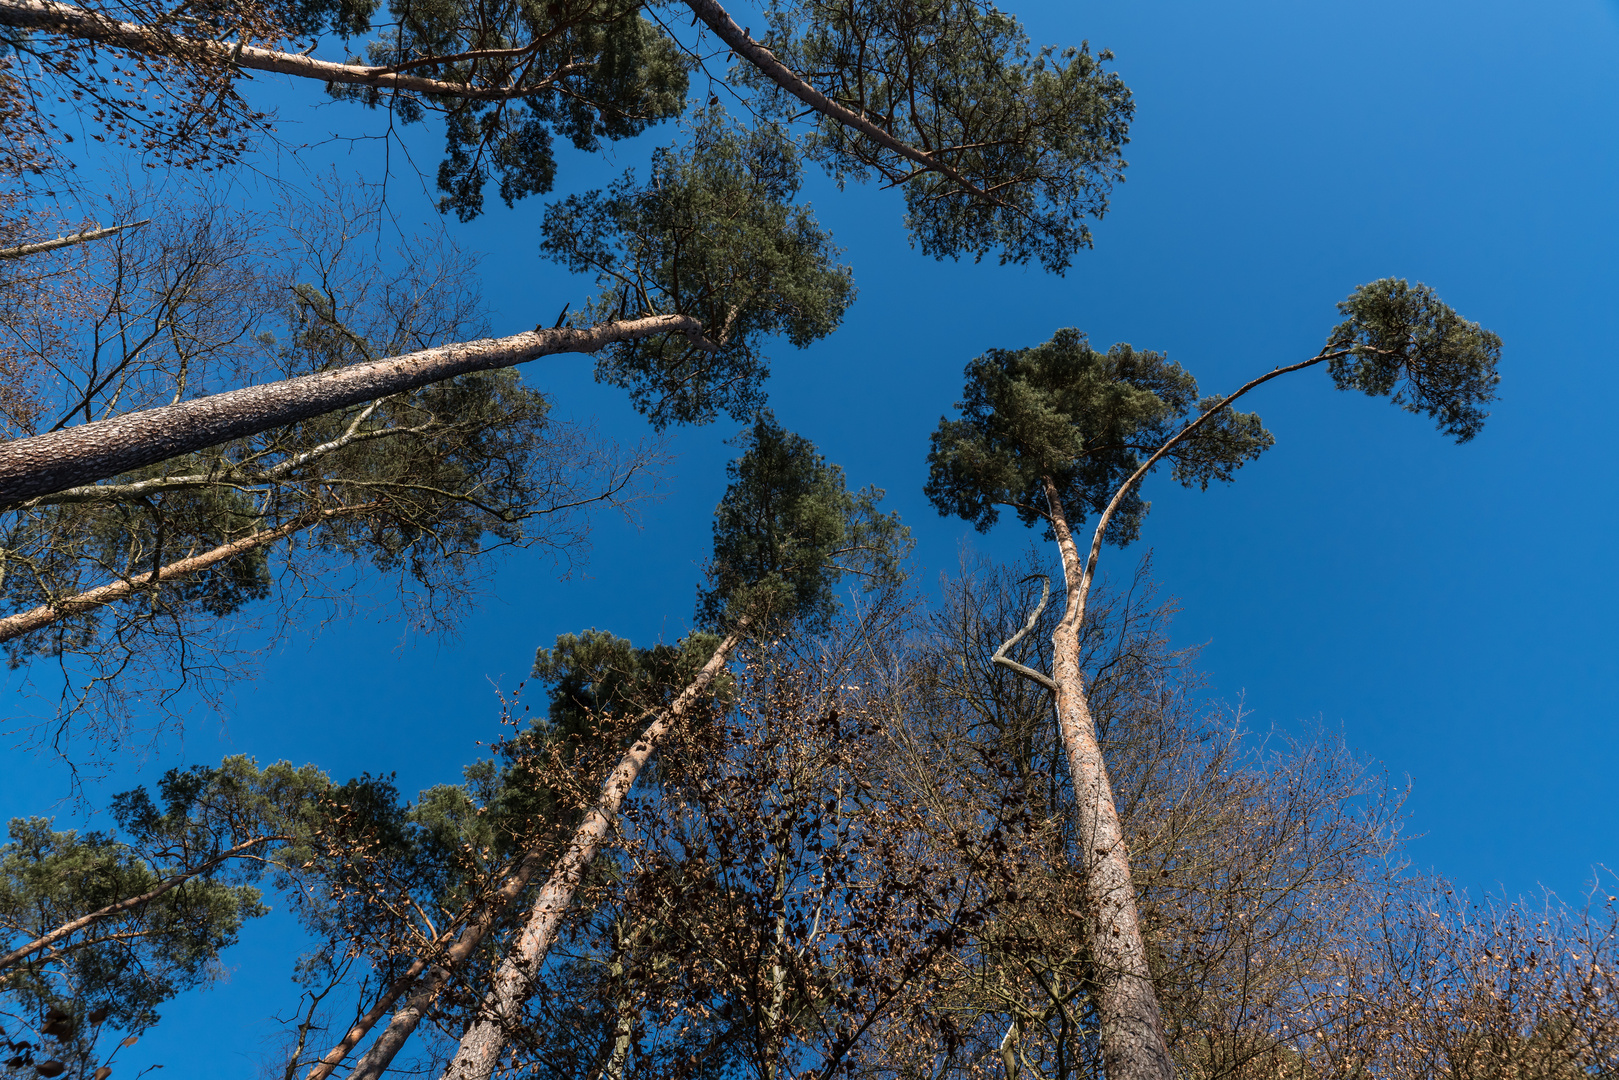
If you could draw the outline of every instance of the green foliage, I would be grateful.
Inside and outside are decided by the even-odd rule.
[[[636,647],[629,641],[592,628],[579,635],[560,634],[553,650],[537,649],[533,675],[552,686],[548,733],[556,737],[590,734],[603,719],[636,719],[666,705],[688,685],[721,643],[717,634],[694,631],[674,646],[659,644],[650,648]],[[723,697],[722,683],[714,691]]]
[[[687,145],[655,151],[648,184],[638,187],[631,172],[605,190],[572,196],[548,208],[543,225],[542,252],[577,272],[595,273],[601,290],[577,319],[587,323],[643,314],[686,314],[703,322],[706,341],[675,333],[611,346],[598,361],[597,380],[629,389],[635,405],[660,427],[670,422],[707,422],[721,409],[741,419],[763,403],[759,384],[768,375],[761,339],[780,334],[799,349],[835,330],[854,295],[851,272],[836,262],[839,251],[806,207],[792,204],[802,178],[797,150],[777,126],[767,124],[749,133],[734,127],[717,105],[698,113]]]
[[[552,189],[556,167],[552,134],[563,136],[581,151],[599,152],[603,139],[625,139],[683,111],[688,83],[686,64],[675,42],[639,13],[641,4],[622,0],[521,0],[515,3],[490,3],[485,0],[391,0],[391,30],[368,44],[369,63],[388,66],[410,65],[411,73],[461,85],[511,87],[504,100],[469,100],[461,97],[386,93],[374,88],[330,84],[332,96],[388,108],[405,122],[419,121],[427,110],[443,111],[446,121],[446,155],[437,172],[442,207],[467,222],[483,211],[485,183],[496,177],[505,204]],[[343,0],[318,7],[336,30],[357,34],[368,31],[371,19],[362,1]]]
[[[175,878],[190,877],[159,896],[87,922],[0,971],[0,1001],[9,1015],[60,1014],[57,1055],[89,1060],[102,1027],[137,1033],[158,1022],[158,1007],[179,992],[209,983],[219,971],[219,952],[236,941],[245,921],[268,913],[256,884],[269,868],[281,882],[315,850],[332,784],[313,767],[295,768],[283,763],[261,770],[245,757],[232,757],[217,768],[172,769],[160,780],[156,797],[140,788],[113,799],[112,814],[123,833],[55,831],[44,818],[12,819],[9,840],[0,850],[0,955],[105,908],[142,897]]]
[[[916,163],[823,116],[816,115],[808,151],[839,179],[877,176],[904,189],[907,225],[921,250],[938,258],[971,255],[977,260],[998,249],[1001,262],[1023,263],[1034,257],[1052,272],[1063,272],[1074,253],[1092,245],[1086,217],[1104,215],[1112,185],[1123,173],[1122,151],[1135,106],[1121,78],[1101,67],[1111,54],[1092,55],[1087,48],[1030,52],[1028,38],[1016,19],[979,0],[791,0],[771,7],[771,46],[780,58],[834,100],[864,115],[900,139],[935,156],[997,201],[989,203],[964,191],[958,182]],[[739,73],[762,87],[778,115],[798,115],[803,104],[753,72]]]
[[[101,1007],[110,1009],[109,1022],[120,1030],[138,1032],[158,1021],[157,1006],[180,992],[213,979],[220,950],[234,943],[244,920],[268,913],[256,888],[199,878],[138,909],[27,959],[0,975],[0,988],[13,1013],[39,1011],[55,1006],[76,1016]],[[170,868],[148,861],[129,845],[101,832],[53,831],[47,818],[16,819],[9,823],[10,842],[0,848],[0,922],[11,945],[19,945],[87,913],[156,888]]]
[[[12,516],[0,528],[0,596],[9,610],[23,610],[104,582],[109,570],[118,577],[144,574],[190,555],[215,548],[268,526],[254,500],[233,487],[219,486],[160,492],[140,500],[116,504],[66,503]],[[270,594],[272,579],[267,550],[257,547],[165,585],[160,601],[155,589],[131,599],[130,605],[223,618]],[[107,612],[91,608],[43,631],[6,642],[8,664],[15,669],[34,655],[54,656],[84,648],[96,639]],[[127,474],[119,479],[135,483],[176,471],[206,471],[217,454],[189,455]]]
[[[1498,336],[1460,317],[1421,282],[1414,286],[1402,279],[1387,278],[1360,286],[1337,308],[1347,319],[1333,330],[1327,348],[1349,350],[1349,355],[1330,360],[1330,373],[1338,389],[1357,389],[1371,396],[1387,396],[1411,413],[1424,413],[1435,420],[1440,431],[1462,443],[1474,437],[1482,428],[1499,379],[1497,369],[1502,343]]]
[[[833,586],[844,574],[856,574],[868,589],[896,583],[902,576],[901,563],[912,542],[897,514],[881,514],[876,507],[884,492],[874,486],[851,494],[841,468],[828,464],[807,439],[784,430],[768,411],[760,413],[741,441],[745,452],[727,468],[731,481],[714,517],[714,555],[709,567],[709,587],[700,591],[698,618],[709,626],[732,625],[744,615],[758,623],[795,621],[811,629],[825,624],[835,605]]]
[[[1047,481],[1054,485],[1069,525],[1077,525],[1090,512],[1101,513],[1121,483],[1191,418],[1212,407],[1217,399],[1200,399],[1193,376],[1160,354],[1119,343],[1104,353],[1092,349],[1082,332],[1065,328],[1043,345],[1017,350],[992,350],[968,364],[960,420],[943,419],[932,437],[926,495],[942,515],[956,514],[986,531],[997,521],[1000,506],[1011,507],[1025,524],[1046,520]],[[1230,480],[1236,468],[1255,458],[1274,442],[1255,414],[1238,413],[1228,407],[1168,455],[1176,479],[1189,487]],[[1120,503],[1105,536],[1116,545],[1132,541],[1149,506],[1136,488]]]

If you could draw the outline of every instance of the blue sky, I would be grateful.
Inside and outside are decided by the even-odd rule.
[[[1619,503],[1612,421],[1619,284],[1619,7],[1610,0],[1537,4],[1449,0],[1206,3],[1120,0],[1112,4],[1012,5],[1036,41],[1110,48],[1138,103],[1128,173],[1090,251],[1061,279],[1034,269],[934,262],[908,249],[894,195],[813,181],[806,192],[852,264],[860,294],[840,332],[805,352],[778,351],[769,393],[780,420],[814,440],[860,484],[880,485],[915,532],[925,582],[955,568],[965,544],[993,558],[1019,558],[1035,535],[1007,521],[985,537],[938,515],[922,499],[927,435],[960,394],[962,365],[987,348],[1036,344],[1063,326],[1169,353],[1213,392],[1317,351],[1353,286],[1386,275],[1420,280],[1505,340],[1500,400],[1482,436],[1462,448],[1384,402],[1333,392],[1322,371],[1289,377],[1250,397],[1278,444],[1230,487],[1192,494],[1155,482],[1141,543],[1103,559],[1122,574],[1150,547],[1164,591],[1182,600],[1176,640],[1202,645],[1213,694],[1245,705],[1254,731],[1324,724],[1410,789],[1410,856],[1477,893],[1554,891],[1577,900],[1596,863],[1619,867],[1613,550]],[[453,639],[418,638],[391,622],[357,619],[280,649],[219,719],[203,715],[138,776],[235,752],[315,762],[336,776],[395,770],[405,791],[451,779],[499,729],[492,683],[511,688],[527,674],[535,646],[589,625],[644,641],[684,632],[735,424],[680,431],[664,501],[646,508],[639,529],[602,517],[586,571],[562,583],[545,559],[519,553],[502,564],[486,601]],[[505,334],[549,318],[584,287],[538,259],[539,199],[450,231],[481,252],[493,330]],[[229,956],[231,982],[207,996],[175,1004],[150,1042],[154,1054],[196,1022],[224,1023],[244,1076],[266,1031],[251,1019],[291,1004],[285,928],[266,925]],[[552,358],[524,369],[529,383],[555,392],[559,409],[629,441],[647,431],[619,393],[594,386],[581,358]],[[5,759],[0,814],[44,813],[64,790],[61,773],[14,754]],[[370,123],[346,105],[312,109],[319,87],[276,91],[289,143]],[[597,183],[644,151],[627,145],[611,164],[565,156],[557,193]],[[403,221],[428,219],[432,201],[395,155],[390,200]],[[333,146],[266,164],[289,178],[303,169],[376,167]],[[168,1056],[169,1080],[203,1070]],[[437,131],[414,145],[434,165]]]

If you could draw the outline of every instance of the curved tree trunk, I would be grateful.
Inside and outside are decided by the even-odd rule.
[[[742,639],[747,620],[743,622],[725,638],[695,678],[625,753],[604,783],[599,800],[577,832],[568,849],[536,897],[529,916],[514,947],[499,967],[484,1002],[483,1015],[464,1035],[454,1058],[444,1074],[445,1080],[489,1080],[509,1040],[509,1030],[517,1021],[584,873],[609,836],[623,802],[662,737],[692,708],[723,668],[729,653]]]
[[[1060,736],[1073,780],[1083,877],[1084,935],[1095,971],[1096,1003],[1101,1019],[1100,1043],[1107,1080],[1173,1080],[1174,1071],[1138,923],[1138,910],[1127,850],[1107,770],[1088,705],[1079,658],[1078,632],[1084,617],[1086,574],[1054,484],[1046,483],[1051,522],[1061,553],[1067,589],[1067,608],[1053,635],[1053,673]]]
[[[214,394],[163,407],[141,411],[0,444],[0,510],[34,497],[101,480],[133,469],[467,373],[514,366],[545,355],[595,352],[610,344],[666,333],[683,333],[701,339],[702,325],[689,315],[659,315],[584,328],[539,329],[506,337],[457,343],[276,382]]]

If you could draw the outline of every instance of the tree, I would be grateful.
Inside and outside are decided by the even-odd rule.
[[[424,101],[446,109],[450,147],[440,180],[458,212],[476,213],[486,172],[499,171],[507,199],[551,187],[550,129],[589,149],[684,110],[685,82],[678,44],[629,7],[595,3],[486,10],[482,3],[423,11],[402,8],[376,48],[382,67],[354,69],[248,45],[326,28],[366,33],[372,11],[348,4],[210,6],[156,17],[137,7],[100,11],[40,0],[0,5],[0,23],[25,32],[12,45],[33,60],[25,78],[66,80],[104,106],[107,122],[143,130],[152,144],[203,156],[238,153],[237,132],[260,121],[230,90],[243,65],[365,86],[374,105],[389,83],[388,104],[405,120],[419,117]],[[826,125],[798,133],[806,153],[841,176],[880,175],[907,190],[908,222],[922,248],[940,257],[991,253],[1018,263],[1035,256],[1059,272],[1090,239],[1083,220],[1104,211],[1131,113],[1128,91],[1085,50],[1031,54],[1015,21],[974,4],[871,5],[834,17],[814,5],[774,9],[783,53],[813,67],[838,101],[804,80],[713,3],[693,2],[694,14],[744,60],[766,118],[744,145],[767,160],[768,178],[748,163],[767,200],[795,187],[786,96],[805,103]],[[836,322],[838,289],[818,299],[831,313],[799,313],[784,324],[749,327],[748,308],[776,311],[806,298],[800,263],[770,256],[730,261],[770,274],[725,291],[637,290],[595,305],[598,319],[617,308],[618,319],[446,346],[281,385],[241,390],[10,444],[0,451],[0,505],[74,486],[466,372],[518,364],[542,356],[653,340],[657,382],[699,399],[693,419],[713,414],[705,394],[716,387],[746,414],[759,369],[732,369],[756,329],[817,336]],[[678,252],[681,236],[702,240],[723,215],[700,216],[704,200],[671,200],[659,211],[617,189],[612,201],[574,205],[587,231],[630,226],[625,214],[657,232],[625,247]],[[146,83],[174,74],[185,94],[213,96],[217,105],[181,111],[209,119],[203,124],[146,113],[80,72],[97,64],[96,42],[125,52]],[[702,191],[709,168],[722,185],[737,156],[735,146],[700,135],[689,165],[657,167]],[[555,233],[547,243],[578,267],[592,264],[595,251],[559,248]],[[692,118],[700,133],[717,120],[712,106]],[[785,31],[790,26],[822,26],[802,43]],[[797,215],[798,241],[818,246]],[[641,317],[624,319],[627,300],[636,299]]]
[[[112,811],[122,833],[55,831],[47,819],[12,819],[9,843],[0,848],[0,924],[7,938],[0,960],[0,1035],[14,1051],[5,1071],[49,1076],[52,1061],[85,1077],[105,1061],[115,1032],[127,1033],[126,1045],[159,1020],[158,1007],[179,992],[210,982],[218,972],[219,952],[235,942],[245,921],[267,914],[258,883],[290,880],[331,816],[332,784],[312,766],[297,770],[283,763],[262,770],[240,756],[213,768],[171,769],[158,784],[158,800],[141,788],[114,797]],[[33,1042],[22,1036],[32,1028],[42,1037]]]
[[[348,607],[341,581],[359,570],[394,578],[405,615],[421,627],[444,627],[469,601],[491,553],[506,546],[539,546],[565,561],[577,557],[589,532],[581,510],[594,503],[627,505],[661,456],[655,446],[622,453],[553,416],[549,400],[502,372],[491,371],[384,398],[127,473],[114,483],[82,485],[25,501],[0,517],[0,594],[11,614],[0,617],[0,639],[13,668],[57,659],[68,687],[52,728],[58,744],[70,718],[86,715],[104,743],[121,737],[133,702],[165,707],[177,686],[191,685],[208,697],[241,667],[234,630],[270,603],[280,604],[279,626],[327,617]],[[395,271],[382,277],[353,251],[374,222],[375,208],[363,200],[324,208],[296,207],[273,227],[265,218],[207,206],[174,212],[90,246],[30,258],[0,290],[0,333],[21,369],[39,374],[38,385],[4,410],[13,430],[77,430],[73,422],[169,400],[234,379],[328,370],[463,333],[479,319],[477,293],[464,283],[464,259],[454,251],[414,244]],[[38,302],[54,286],[62,307]]]
[[[653,720],[624,746],[618,737],[607,741],[621,752],[596,796],[581,808],[579,821],[562,852],[547,844],[528,847],[478,920],[469,923],[442,958],[413,985],[402,983],[389,1001],[404,1000],[350,1075],[380,1076],[497,923],[500,910],[522,893],[533,873],[554,862],[471,1020],[450,1074],[485,1077],[494,1069],[587,871],[608,839],[625,799],[665,738],[711,711],[717,685],[735,648],[760,629],[779,633],[799,621],[827,617],[833,583],[845,573],[856,573],[869,588],[894,580],[908,540],[895,517],[878,512],[879,491],[848,492],[841,469],[827,465],[807,440],[785,431],[765,412],[743,440],[744,452],[730,467],[732,482],[716,514],[711,584],[702,597],[704,618],[719,634],[694,635],[673,665],[598,632],[559,640],[556,652],[539,656],[535,671],[557,684],[552,723],[559,732],[586,730],[595,741],[606,731]],[[383,1014],[374,1008],[326,1061],[336,1066]]]
[[[435,110],[446,115],[446,157],[437,174],[445,205],[465,218],[480,212],[484,182],[497,175],[505,201],[550,189],[554,178],[553,132],[589,151],[683,112],[689,69],[703,65],[704,45],[674,36],[657,9],[606,0],[500,6],[474,0],[423,8],[390,4],[387,22],[377,22],[375,5],[328,0],[154,10],[137,3],[84,7],[49,0],[16,0],[0,6],[0,25],[17,31],[10,44],[32,63],[18,67],[13,79],[65,90],[98,106],[98,119],[119,139],[182,165],[235,162],[266,119],[234,92],[242,70],[263,70],[325,82],[338,97],[356,98],[410,123]],[[906,190],[909,223],[924,251],[941,256],[1001,254],[1018,263],[1035,257],[1059,272],[1090,240],[1083,218],[1104,212],[1133,110],[1127,89],[1085,49],[1031,51],[1017,21],[985,4],[937,0],[899,5],[831,5],[809,0],[773,5],[765,12],[773,30],[762,43],[713,0],[687,0],[693,16],[742,63],[734,86],[761,90],[765,111],[790,116],[806,105],[820,125],[809,137],[811,152],[841,176],[877,175]],[[325,31],[347,38],[372,33],[369,65],[316,60],[294,43]],[[100,64],[97,45],[113,50],[112,84],[85,77]],[[156,88],[172,103],[155,111],[138,104],[131,92]],[[50,118],[21,109],[15,124],[48,127]]]
[[[1072,783],[1084,881],[1085,939],[1096,981],[1102,1052],[1108,1077],[1169,1079],[1174,1071],[1140,924],[1137,893],[1107,765],[1099,744],[1079,662],[1078,639],[1103,540],[1122,545],[1135,537],[1147,508],[1138,491],[1145,475],[1167,460],[1175,478],[1188,487],[1231,478],[1235,470],[1273,444],[1256,415],[1236,413],[1230,405],[1255,387],[1289,372],[1326,363],[1336,385],[1383,397],[1435,419],[1441,430],[1464,442],[1480,430],[1496,385],[1500,338],[1459,317],[1426,287],[1388,278],[1360,287],[1338,306],[1345,317],[1316,357],[1263,374],[1225,397],[1199,399],[1193,377],[1160,355],[1120,344],[1100,354],[1075,330],[1062,331],[1048,343],[1028,349],[991,352],[969,364],[961,420],[943,420],[932,439],[927,495],[942,514],[956,514],[987,530],[1003,506],[1012,508],[1026,525],[1042,521],[1060,551],[1066,593],[1064,614],[1053,630],[1051,674],[1039,673],[1004,656],[1035,622],[1008,640],[996,659],[1052,692]],[[1072,532],[1088,510],[1098,515],[1089,550],[1083,556]]]

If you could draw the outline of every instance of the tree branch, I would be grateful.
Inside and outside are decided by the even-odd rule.
[[[1353,350],[1343,349],[1333,350],[1328,346],[1310,359],[1274,369],[1248,382],[1204,412],[1156,450],[1135,472],[1118,487],[1098,521],[1078,589],[1078,601],[1082,612],[1093,579],[1105,531],[1112,517],[1125,497],[1167,453],[1189,437],[1210,419],[1251,390],[1279,376],[1301,370],[1348,353]]]
[[[367,503],[356,506],[324,510],[300,516],[275,528],[256,532],[198,555],[178,560],[146,573],[112,582],[45,605],[0,619],[0,642],[8,641],[42,628],[71,615],[123,599],[148,586],[181,577],[210,567],[230,558],[311,527],[323,520],[367,512],[378,507],[380,503]]]
[[[126,229],[136,228],[149,223],[150,219],[144,219],[140,221],[102,228],[92,229],[46,241],[41,241],[0,248],[0,259],[15,259],[84,243],[109,236]]]
[[[284,836],[261,836],[241,843],[215,856],[196,869],[172,877],[146,893],[119,901],[71,921],[0,957],[0,971],[16,965],[29,955],[101,920],[144,905],[164,895],[185,882],[206,872],[220,863],[254,846],[273,840],[289,839]]]
[[[224,66],[271,72],[330,83],[358,85],[475,100],[516,100],[555,90],[557,75],[527,86],[480,87],[397,72],[387,67],[333,63],[304,55],[242,44],[196,38],[119,20],[55,0],[0,0],[0,26],[55,33],[147,55],[203,59]]]
[[[1008,668],[1054,693],[1058,690],[1053,679],[1043,673],[1012,660],[1005,655],[1006,651],[1034,629],[1035,625],[1049,598],[1050,585],[1049,578],[1045,575],[1032,575],[1021,580],[1027,581],[1039,576],[1043,582],[1042,597],[1022,628],[998,647],[992,655],[992,662]]]
[[[973,197],[1003,207],[1003,201],[981,188],[936,155],[913,147],[861,114],[831,100],[780,61],[771,50],[750,37],[715,0],[686,0],[687,5],[722,41],[769,79],[817,112],[860,133],[879,145],[951,180]]]

